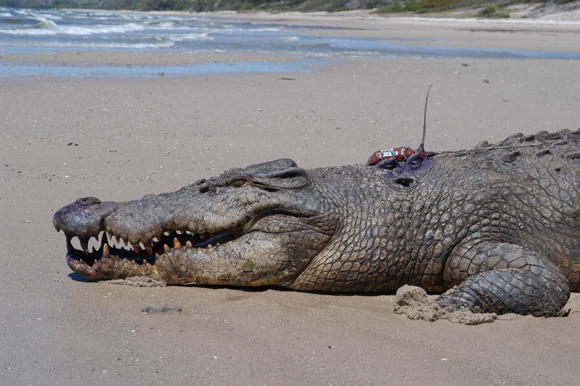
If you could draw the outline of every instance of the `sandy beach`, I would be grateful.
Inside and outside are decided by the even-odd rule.
[[[580,68],[578,60],[431,59],[338,57],[309,72],[171,76],[144,79],[88,78],[76,79],[47,76],[1,78],[0,83],[0,244],[2,268],[0,272],[0,385],[522,385],[580,385],[580,295],[575,293],[566,307],[573,311],[566,318],[519,317],[476,326],[457,325],[444,320],[431,323],[411,320],[393,313],[393,296],[327,295],[268,289],[176,287],[146,288],[87,282],[74,275],[67,266],[65,237],[51,226],[55,211],[80,197],[94,196],[104,200],[124,201],[170,191],[229,169],[278,158],[292,158],[303,168],[362,163],[377,149],[420,144],[426,90],[431,83],[426,150],[468,149],[483,140],[496,143],[511,134],[580,128]],[[281,15],[217,15],[295,25],[298,32],[305,25],[335,26],[335,35],[414,39],[412,44],[430,44],[439,46],[539,50],[580,53],[580,24],[445,21]],[[216,54],[92,52],[64,51],[46,55],[1,55],[0,62],[90,65],[173,65],[177,63],[232,63],[256,60],[289,61],[288,57]],[[143,307],[180,306],[182,311],[146,315]]]

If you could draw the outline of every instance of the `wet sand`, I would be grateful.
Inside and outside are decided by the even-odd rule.
[[[151,79],[67,79],[51,77],[1,79],[0,86],[0,210],[1,287],[0,306],[0,385],[302,385],[458,385],[577,385],[580,381],[580,296],[574,293],[567,307],[573,309],[569,317],[551,319],[523,317],[475,326],[456,325],[444,320],[433,323],[409,320],[393,313],[393,295],[369,296],[327,295],[267,289],[173,287],[145,288],[86,282],[71,274],[65,262],[65,238],[51,227],[54,211],[80,197],[95,196],[104,200],[130,200],[151,193],[167,192],[230,168],[283,157],[292,158],[305,168],[364,162],[378,148],[419,145],[427,84],[433,84],[429,100],[427,150],[466,149],[481,141],[496,142],[515,132],[530,133],[580,128],[580,67],[577,61],[531,60],[342,58],[312,73],[278,73],[167,77]],[[579,27],[525,25],[525,31],[505,31],[506,24],[481,24],[492,31],[467,32],[460,24],[446,23],[424,25],[401,21],[378,28],[374,22],[356,19],[348,22],[322,19],[307,22],[345,27],[354,22],[359,29],[340,30],[340,34],[373,34],[389,38],[403,36],[438,36],[445,45],[529,49],[531,37],[548,50],[576,52]],[[175,55],[123,54],[108,52],[103,63],[173,63]],[[180,313],[145,314],[142,307],[182,307]],[[231,57],[215,55],[202,58],[182,53],[178,60],[237,60]],[[98,63],[103,57],[81,52],[86,63]],[[0,57],[3,61],[44,60],[38,57]],[[57,61],[71,54],[60,53],[45,59]]]

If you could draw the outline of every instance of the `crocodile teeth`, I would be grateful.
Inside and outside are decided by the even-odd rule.
[[[170,248],[166,245],[168,244],[164,244],[164,247],[165,253],[169,252]]]
[[[157,253],[155,253],[155,255],[156,259],[160,259],[161,257],[162,256]]]
[[[135,243],[133,246],[134,251],[136,255],[139,255],[141,251],[141,250],[138,243]]]
[[[68,252],[72,252],[76,250],[75,249],[72,245],[71,240],[72,240],[72,236],[68,236],[67,234],[66,238],[67,250]]]
[[[176,236],[174,239],[174,248],[178,249],[181,248],[181,244]]]
[[[191,242],[189,240],[186,242],[186,246],[187,248],[191,248],[193,247]]]
[[[146,245],[145,248],[147,252],[150,256],[153,256],[153,250],[151,246],[150,245]]]
[[[105,243],[103,246],[103,256],[104,258],[108,258],[110,257],[110,253],[108,244]]]

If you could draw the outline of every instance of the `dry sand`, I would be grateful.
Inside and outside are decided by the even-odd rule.
[[[0,278],[0,385],[485,385],[576,385],[580,383],[580,298],[576,293],[567,307],[573,309],[569,317],[548,319],[523,317],[475,326],[410,320],[393,312],[393,296],[351,296],[312,294],[270,289],[258,290],[182,287],[145,288],[79,281],[65,265],[65,238],[51,227],[54,211],[80,197],[91,195],[108,200],[129,200],[151,193],[167,192],[229,168],[282,157],[294,158],[303,168],[363,162],[379,147],[418,146],[426,88],[431,82],[427,145],[428,150],[467,148],[482,140],[494,142],[516,132],[532,133],[542,130],[577,129],[580,125],[580,67],[577,61],[533,60],[397,59],[343,58],[314,73],[163,77],[156,79],[66,79],[51,77],[3,79],[0,84],[0,247],[2,252]],[[307,22],[363,29],[337,30],[341,34],[438,38],[440,43],[452,46],[531,48],[579,52],[579,26],[486,24],[432,23],[312,19]],[[101,53],[108,63],[193,61],[237,60],[233,57],[211,56]],[[142,313],[146,307],[182,307],[182,312]],[[81,52],[86,63],[97,63],[103,57]],[[62,60],[70,53],[59,53],[41,60]],[[42,58],[4,57],[0,60],[27,61]]]

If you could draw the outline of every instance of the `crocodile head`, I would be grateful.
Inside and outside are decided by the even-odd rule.
[[[172,284],[264,285],[281,284],[295,277],[329,241],[336,225],[328,219],[328,207],[313,194],[307,173],[290,160],[284,159],[232,170],[217,177],[199,181],[176,192],[157,195],[148,195],[139,200],[124,202],[105,202],[93,197],[81,198],[55,212],[53,223],[57,231],[63,231],[66,237],[68,266],[75,272],[92,280],[125,278],[135,276],[145,276]],[[90,238],[100,239],[100,247],[89,248]],[[80,242],[80,250],[72,246],[75,236]]]

